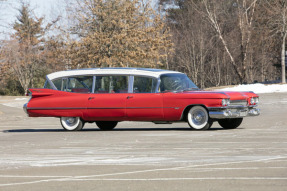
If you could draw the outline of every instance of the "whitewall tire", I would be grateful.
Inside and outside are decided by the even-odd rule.
[[[60,120],[62,126],[65,130],[70,131],[78,131],[82,129],[84,125],[84,122],[79,118],[81,117],[61,117]]]
[[[187,114],[187,121],[190,127],[195,130],[206,130],[210,128],[212,124],[212,122],[209,118],[208,112],[207,111],[204,107],[200,106],[192,106],[194,107],[190,108]]]

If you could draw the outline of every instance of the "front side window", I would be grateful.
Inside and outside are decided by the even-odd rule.
[[[96,76],[95,93],[127,93],[128,91],[128,76]]]
[[[198,90],[199,88],[184,74],[165,74],[160,77],[161,81],[160,86],[160,90],[161,92],[170,91],[181,91],[194,90]]]
[[[154,78],[146,77],[135,76],[134,79],[133,93],[155,93],[157,82],[158,81]]]

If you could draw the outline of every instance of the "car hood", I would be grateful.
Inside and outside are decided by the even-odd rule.
[[[231,100],[246,100],[251,97],[258,97],[258,95],[252,92],[244,92],[226,91],[206,91],[202,90],[204,91],[188,91],[182,92],[180,93],[186,95],[191,96],[192,93],[195,97],[199,96],[203,98],[213,98],[217,97],[224,98],[228,98]]]

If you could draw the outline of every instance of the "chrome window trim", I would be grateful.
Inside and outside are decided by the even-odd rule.
[[[53,82],[46,76],[46,82],[48,82],[53,89],[56,90],[57,90],[57,89]],[[46,84],[46,83],[45,82],[45,84]],[[44,86],[45,88],[45,85]]]
[[[133,93],[134,77],[134,75],[130,75],[129,78],[128,89],[128,93]]]
[[[93,79],[92,92],[90,93],[94,93],[95,91],[96,80],[96,76],[94,75],[93,74]]]
[[[161,83],[160,76],[157,80],[157,84],[155,93],[163,93],[159,91],[160,83]]]

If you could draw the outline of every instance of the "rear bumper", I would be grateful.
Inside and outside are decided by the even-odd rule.
[[[210,118],[215,119],[233,118],[239,118],[251,116],[256,116],[260,115],[260,109],[258,109],[253,107],[251,108],[245,107],[243,108],[208,108],[209,110],[209,114]]]
[[[27,104],[29,103],[25,103],[23,106],[24,113],[25,112],[28,116],[27,108]]]

